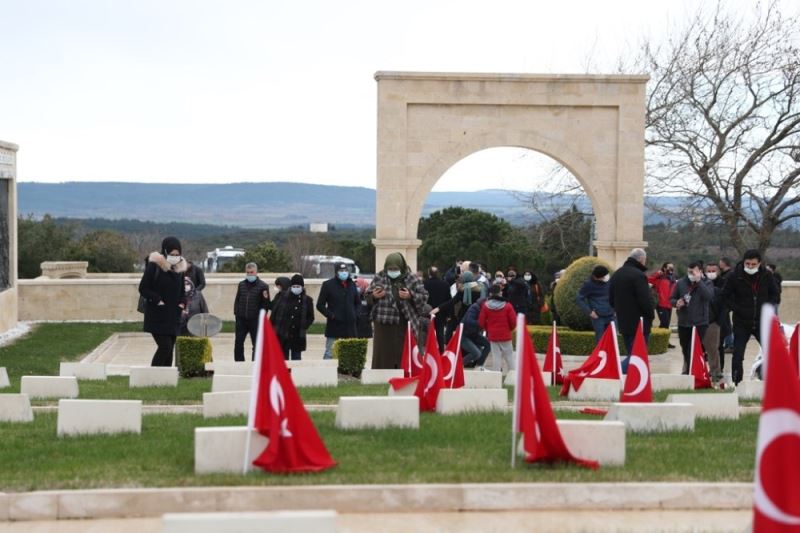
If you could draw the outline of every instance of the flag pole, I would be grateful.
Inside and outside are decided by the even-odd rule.
[[[556,342],[557,326],[555,319],[553,325],[551,336],[551,344],[552,342],[551,350],[553,354],[552,368],[551,379],[551,386],[555,386],[557,382],[556,374],[558,373],[557,365]]]
[[[515,363],[516,374],[514,394],[514,400],[512,409],[511,452],[511,469],[515,468],[516,452],[516,433],[518,417],[518,398],[520,393],[521,371],[521,354],[523,347],[523,330],[525,330],[525,316],[521,313],[517,315],[516,354],[516,365]]]
[[[249,463],[251,436],[254,427],[256,406],[258,393],[258,387],[261,371],[264,329],[264,321],[266,317],[266,310],[262,309],[259,314],[259,321],[256,339],[255,352],[255,358],[253,364],[253,372],[251,378],[251,387],[250,402],[248,414],[247,427],[245,445],[245,451],[243,459],[243,475],[245,475],[249,469]]]
[[[456,365],[458,360],[458,357],[461,351],[461,343],[463,332],[463,323],[460,323],[458,329],[458,339],[456,351],[455,356],[455,360],[453,364]],[[455,378],[455,370],[453,376],[453,377],[450,381],[450,388],[452,389],[454,384]]]
[[[407,324],[406,338],[409,349],[408,358],[408,376],[411,377],[412,375],[411,367],[412,367],[413,348],[411,341],[411,325],[410,320]]]
[[[623,374],[621,368],[621,361],[620,352],[618,344],[618,334],[615,321],[611,320],[610,324],[612,328],[612,335],[615,348],[619,376],[624,388],[624,381]],[[632,354],[628,354],[629,357]]]
[[[761,371],[762,381],[766,382],[766,376],[768,372],[769,352],[772,319],[773,320],[775,316],[774,307],[770,304],[763,304],[761,310],[760,335],[761,339],[760,344],[767,347],[767,349],[762,349],[762,356]],[[782,326],[779,321],[780,330],[782,331]]]

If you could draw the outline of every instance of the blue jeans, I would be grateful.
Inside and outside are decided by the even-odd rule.
[[[469,336],[463,335],[461,342],[461,347],[464,354],[463,361],[465,366],[473,365],[476,366],[482,366],[490,353],[491,347],[489,341],[482,335]]]
[[[332,359],[332,349],[333,345],[337,339],[335,338],[330,337],[326,337],[325,350],[324,354],[323,359]]]
[[[595,339],[596,343],[600,341],[601,338],[609,324],[613,321],[613,315],[605,317],[600,316],[596,319],[591,320],[595,333]]]

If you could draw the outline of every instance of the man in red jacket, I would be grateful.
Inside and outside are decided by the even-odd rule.
[[[492,370],[501,372],[501,359],[505,359],[506,365],[506,371],[515,369],[512,341],[512,333],[516,325],[516,316],[513,306],[502,297],[502,288],[498,283],[490,288],[488,299],[481,308],[478,320],[480,327],[486,331],[491,346],[492,360]]]
[[[648,277],[648,282],[655,290],[658,296],[658,302],[656,308],[656,312],[659,319],[659,327],[669,329],[672,315],[672,308],[670,298],[674,287],[676,283],[674,272],[674,265],[670,262],[664,263],[659,271]]]

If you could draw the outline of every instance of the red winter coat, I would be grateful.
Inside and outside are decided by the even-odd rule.
[[[485,330],[489,341],[500,342],[512,340],[512,332],[516,326],[516,315],[513,306],[504,300],[494,299],[489,299],[482,305],[478,319],[480,327]]]
[[[648,277],[648,283],[653,286],[658,296],[658,302],[657,306],[660,308],[671,309],[672,305],[670,300],[671,294],[676,282],[670,279],[660,271]]]

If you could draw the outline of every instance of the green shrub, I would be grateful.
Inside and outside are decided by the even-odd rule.
[[[591,353],[596,345],[593,331],[575,331],[562,326],[558,328],[558,332],[561,352],[566,355],[587,355]],[[670,330],[658,328],[652,328],[648,344],[648,355],[667,353]],[[529,333],[538,352],[542,353],[546,352],[548,339],[552,331],[552,326],[528,326]],[[618,343],[621,355],[627,355],[622,336],[618,336]]]
[[[367,353],[368,339],[353,338],[349,339],[339,339],[335,341],[332,350],[332,354],[333,358],[338,360],[338,371],[340,374],[351,375],[355,377],[360,377],[361,373],[365,366]]]
[[[180,375],[183,377],[206,376],[205,363],[212,361],[212,346],[208,337],[190,337],[178,336],[176,342],[176,360]]]
[[[556,308],[562,324],[576,331],[592,331],[591,319],[579,306],[576,302],[576,297],[582,285],[590,276],[595,266],[602,265],[612,271],[612,267],[607,262],[596,257],[582,257],[570,264],[556,285],[554,297]]]

